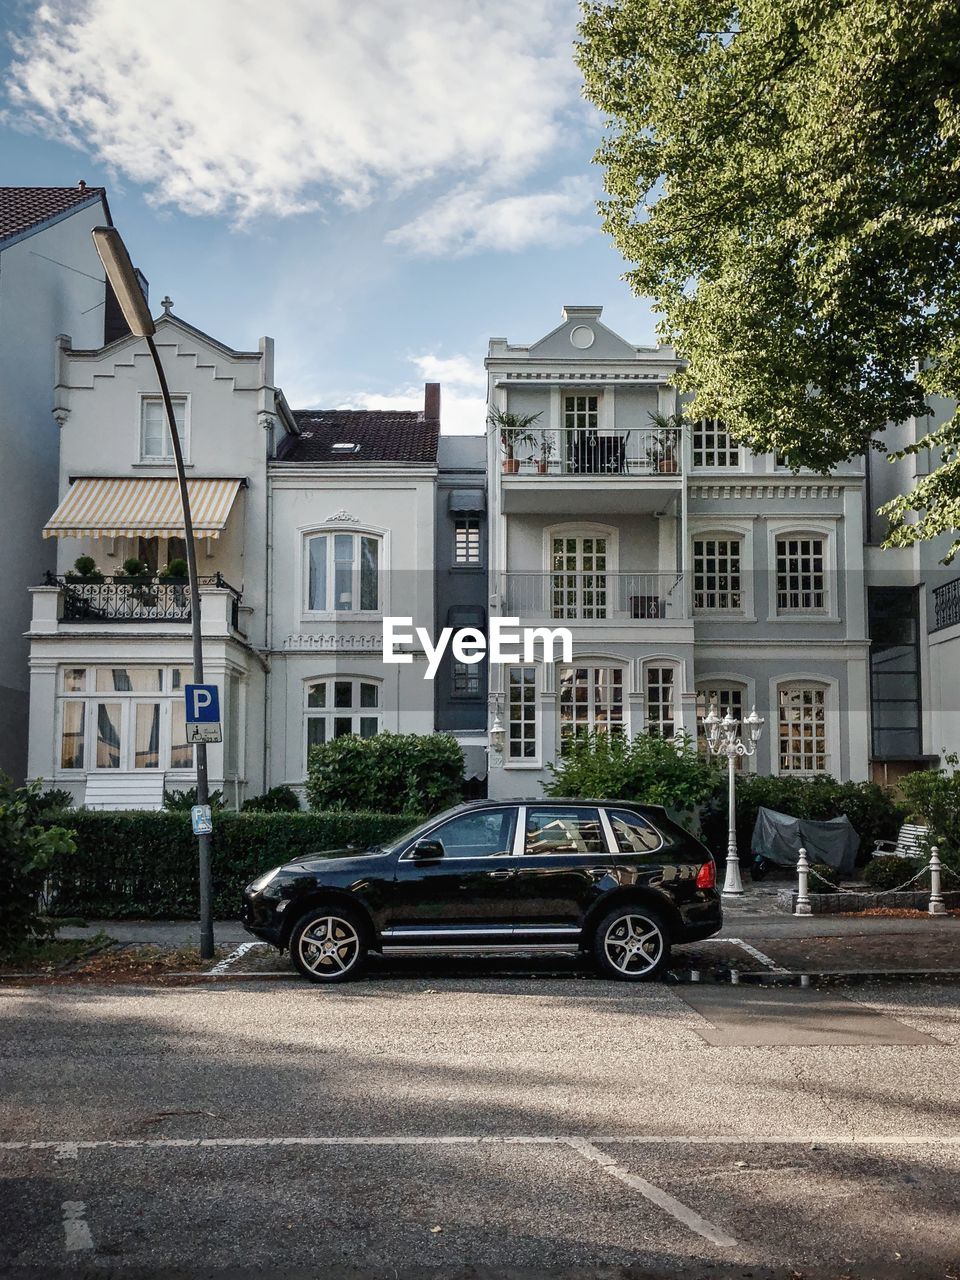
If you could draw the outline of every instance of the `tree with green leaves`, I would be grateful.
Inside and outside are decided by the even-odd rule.
[[[886,510],[893,520],[890,542],[899,546],[960,529],[960,415],[927,432],[928,397],[960,398],[960,11],[950,0],[585,0],[577,54],[588,96],[607,117],[606,135],[597,156],[605,171],[604,226],[631,266],[626,277],[637,294],[652,297],[661,316],[661,334],[689,364],[680,384],[695,393],[692,413],[722,417],[735,437],[759,452],[778,451],[797,467],[828,468],[883,445],[885,426],[917,418],[922,438],[908,451],[939,450],[939,465]]]

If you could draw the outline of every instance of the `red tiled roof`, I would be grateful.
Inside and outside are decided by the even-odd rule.
[[[440,422],[426,419],[422,411],[362,410],[294,410],[293,415],[301,431],[300,437],[287,437],[278,454],[277,461],[291,463],[334,462],[338,463],[399,462],[436,464]],[[334,450],[332,446],[339,443],[358,444],[356,451]]]
[[[92,198],[105,196],[105,187],[0,187],[0,241],[28,231],[76,206],[90,202]]]

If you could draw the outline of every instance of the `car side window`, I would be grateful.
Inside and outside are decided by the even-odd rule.
[[[655,827],[640,815],[630,810],[611,809],[607,811],[618,851],[625,853],[645,853],[654,851],[660,848],[663,842],[660,834]]]
[[[511,855],[516,818],[516,809],[483,810],[458,816],[447,821],[422,838],[432,840],[439,840],[443,845],[445,858],[473,858]]]
[[[594,808],[579,808],[556,806],[528,806],[526,819],[525,854],[596,853],[607,853],[607,847],[598,810]]]

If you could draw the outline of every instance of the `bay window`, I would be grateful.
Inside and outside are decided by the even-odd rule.
[[[194,766],[194,753],[186,738],[183,686],[189,681],[189,668],[139,664],[61,668],[59,683],[58,702],[60,733],[59,762],[60,770],[191,770]]]

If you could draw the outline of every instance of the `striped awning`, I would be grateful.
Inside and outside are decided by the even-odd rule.
[[[106,478],[82,477],[74,480],[63,500],[44,528],[43,537],[184,537],[179,491],[174,478]],[[187,484],[195,536],[217,538],[224,528],[242,481],[235,478],[188,479]]]

